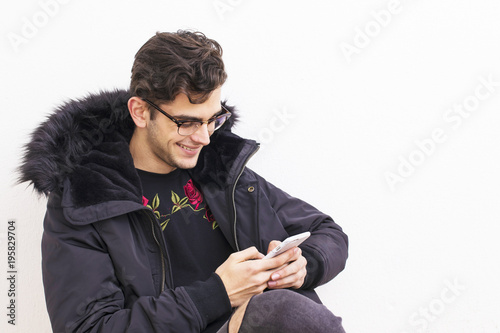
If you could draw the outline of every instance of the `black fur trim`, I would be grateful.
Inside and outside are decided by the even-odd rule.
[[[90,95],[78,100],[71,100],[60,107],[32,133],[30,142],[25,145],[23,159],[20,168],[20,182],[30,182],[38,192],[46,195],[54,191],[62,192],[65,179],[70,180],[72,201],[75,207],[82,207],[111,200],[140,200],[142,189],[130,153],[128,145],[135,126],[129,114],[127,102],[130,97],[129,92],[124,89]],[[243,144],[243,140],[235,136],[235,140],[224,140],[224,145],[209,145],[202,150],[201,163],[197,168],[200,173],[200,179],[223,183],[227,177],[213,177],[214,174],[228,175],[224,168],[231,165],[229,161],[237,156],[239,150],[237,146]],[[230,130],[238,118],[236,108],[223,103],[233,114],[222,128],[212,136],[214,142],[219,136],[232,137]]]

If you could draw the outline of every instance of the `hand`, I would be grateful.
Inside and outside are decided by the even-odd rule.
[[[295,247],[278,256],[279,257],[286,254],[291,258],[283,267],[281,267],[276,271],[272,272],[271,277],[271,281],[268,282],[268,289],[278,289],[291,288],[298,289],[303,285],[307,272],[306,266],[308,261],[302,255],[301,248]],[[278,246],[282,242],[276,241],[271,241],[268,248],[268,253]]]
[[[242,305],[253,296],[262,293],[268,286],[268,282],[270,279],[270,273],[282,267],[292,259],[293,253],[288,251],[274,258],[263,260],[255,260],[265,257],[255,247],[251,247],[239,252],[231,254],[227,260],[222,265],[218,267],[215,273],[219,275],[226,289],[232,307],[236,307]]]

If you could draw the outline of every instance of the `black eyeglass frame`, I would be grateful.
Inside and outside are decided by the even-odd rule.
[[[186,136],[192,135],[194,133],[204,124],[209,124],[215,121],[220,118],[225,118],[223,122],[216,128],[212,131],[208,131],[213,133],[223,125],[227,119],[231,117],[231,113],[221,102],[221,107],[225,112],[225,113],[215,116],[211,118],[206,121],[190,120],[178,120],[173,117],[163,110],[158,106],[156,104],[145,98],[140,98],[144,101],[153,107],[177,125],[177,132],[179,135]],[[191,134],[186,135],[180,134],[180,127],[185,123],[197,123],[199,124]]]

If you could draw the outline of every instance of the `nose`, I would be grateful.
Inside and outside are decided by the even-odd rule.
[[[208,126],[206,123],[202,125],[191,135],[191,140],[204,146],[208,145],[210,142],[210,134],[208,130]]]

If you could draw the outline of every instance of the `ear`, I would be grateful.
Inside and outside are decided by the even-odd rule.
[[[131,117],[138,128],[145,128],[150,118],[150,114],[149,109],[145,102],[140,98],[135,96],[128,99],[128,107]]]

